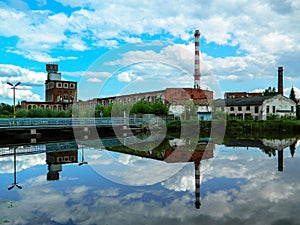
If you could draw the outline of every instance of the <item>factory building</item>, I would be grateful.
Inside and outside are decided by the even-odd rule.
[[[232,118],[244,120],[248,119],[263,120],[267,120],[268,116],[275,115],[279,117],[296,117],[296,103],[290,99],[280,94],[273,96],[263,96],[244,98],[233,98],[222,100],[224,99],[214,100],[214,107],[216,111],[221,111],[225,112]]]
[[[225,99],[218,99],[214,101],[214,107],[215,111],[221,111],[226,112],[229,116],[233,118],[245,120],[247,119],[266,120],[269,116],[274,115],[280,117],[287,117],[291,118],[296,117],[296,103],[292,100],[284,96],[283,95],[283,67],[278,67],[278,90],[277,94],[270,96],[263,96],[262,93],[233,92],[225,94]]]

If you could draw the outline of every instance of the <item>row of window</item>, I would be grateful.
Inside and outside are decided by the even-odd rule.
[[[275,114],[276,112],[276,106],[272,106],[272,107],[268,105],[266,107],[266,112],[267,114],[271,113]],[[259,106],[254,106],[254,113],[259,113]],[[237,111],[242,111],[243,109],[243,107],[242,106],[238,106],[237,109]],[[235,111],[235,107],[233,106],[231,106],[230,109],[231,112],[234,112]],[[246,111],[250,111],[251,109],[251,107],[250,106],[246,106]],[[294,111],[294,106],[291,106],[291,109],[290,109],[293,114]]]
[[[151,103],[151,102],[159,100],[161,100],[163,103],[165,99],[164,95],[159,95],[161,96],[146,96],[143,98],[138,97],[128,98],[130,97],[122,99],[121,98],[117,100],[120,103],[130,103],[131,101],[136,102],[137,102],[141,100],[147,101]],[[114,100],[110,99],[108,100],[102,100],[101,99],[100,104],[104,105],[114,103]]]
[[[27,108],[28,110],[37,108],[46,109],[51,109],[55,110],[62,111],[62,106],[58,106],[54,105],[55,106],[47,105],[39,105],[41,106],[35,105],[33,105],[29,104]]]
[[[272,106],[272,111],[270,111],[271,108],[268,104],[266,107],[266,112],[267,114],[271,113],[275,114],[276,112],[276,107],[274,106]],[[294,112],[294,106],[291,106],[290,110],[293,114]]]
[[[57,101],[60,102],[64,100],[65,102],[65,100],[69,100],[70,97],[70,101],[74,101],[74,96],[70,95],[70,96],[67,94],[62,95],[64,96],[61,95],[57,96]]]
[[[57,82],[56,85],[57,88],[63,88],[61,87],[65,88],[69,88],[70,86],[70,89],[75,89],[75,83],[69,83],[71,84],[67,83],[63,83]]]
[[[254,106],[254,113],[259,113],[259,106]],[[242,111],[243,110],[242,106],[238,106],[237,109],[237,111]],[[231,112],[235,111],[235,107],[233,106],[231,106],[230,109]],[[250,106],[246,106],[246,111],[250,111],[251,109],[251,107]]]
[[[69,89],[67,88],[73,89],[77,88],[76,87],[75,83],[68,83],[56,82],[56,88],[64,88]],[[55,88],[54,87],[54,82],[49,82],[51,83],[48,83],[46,88],[49,89]]]
[[[62,156],[64,157],[61,156],[59,157],[57,157],[57,161],[58,163],[62,162],[60,163],[65,162],[76,162],[77,160],[78,159],[74,156]]]

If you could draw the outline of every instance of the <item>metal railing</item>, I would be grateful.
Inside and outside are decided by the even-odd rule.
[[[117,125],[131,125],[142,126],[143,124],[147,124],[151,121],[149,119],[139,118],[133,118],[113,117],[105,117],[101,118],[18,118],[14,119],[0,118],[0,127],[15,127],[13,126],[19,127],[36,126],[40,127],[55,126],[86,126]]]

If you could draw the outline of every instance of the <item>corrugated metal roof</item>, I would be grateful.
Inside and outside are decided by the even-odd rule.
[[[221,99],[215,100],[214,103],[215,107],[220,107],[224,106],[224,101],[226,106],[247,106],[256,105],[260,105],[267,99],[274,97],[275,96],[257,96],[257,97],[239,98]]]

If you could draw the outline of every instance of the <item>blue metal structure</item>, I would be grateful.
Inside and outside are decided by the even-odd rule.
[[[4,118],[6,119],[0,119],[0,128],[36,128],[59,127],[66,127],[87,126],[103,126],[122,125],[143,126],[141,125],[149,123],[149,120],[144,118],[134,118],[112,117],[105,117],[101,118],[22,118],[10,119]]]

